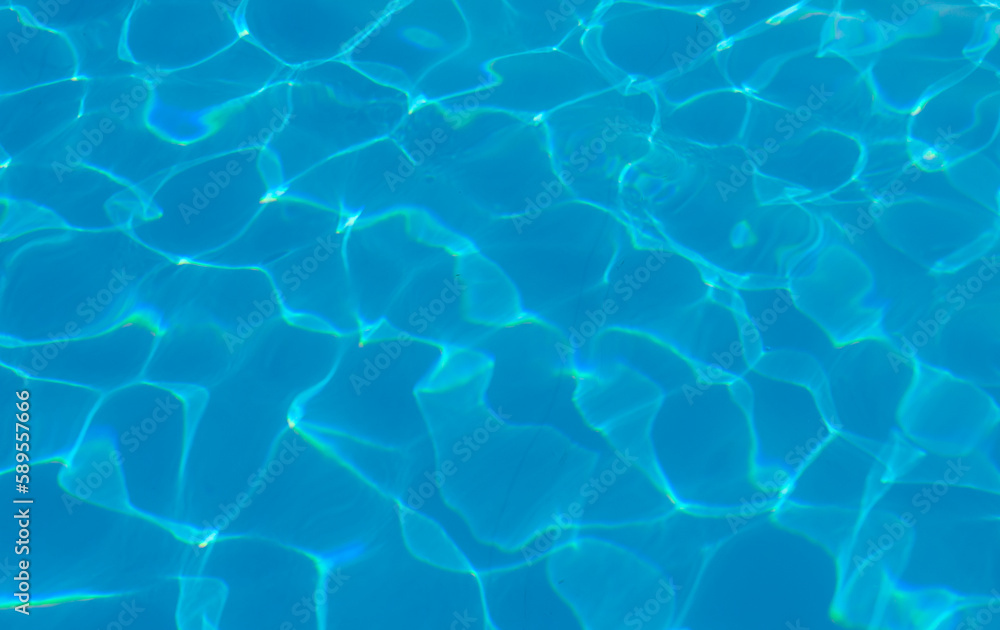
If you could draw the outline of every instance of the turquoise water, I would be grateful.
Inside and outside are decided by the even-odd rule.
[[[996,459],[1000,358],[998,247],[1000,17],[994,4],[787,2],[752,0],[705,5],[567,0],[333,2],[44,0],[0,7],[0,405],[6,405],[0,468],[9,498],[31,499],[28,554],[15,552],[21,525],[9,517],[0,544],[0,628],[288,630],[347,628],[666,630],[974,629],[1000,627],[1000,478]],[[15,444],[30,443],[30,490],[20,493]],[[30,441],[14,440],[16,413],[25,409]],[[14,609],[21,583],[28,585],[29,617]]]

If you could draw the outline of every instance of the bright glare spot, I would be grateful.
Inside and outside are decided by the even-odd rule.
[[[239,37],[243,38],[249,35],[249,31],[246,29],[243,30],[239,32]]]
[[[408,112],[408,114],[412,114],[426,104],[427,100],[421,96],[416,99],[411,107]]]
[[[781,12],[772,17],[766,21],[767,24],[772,25],[777,25],[781,23],[784,19],[790,15],[799,8],[798,3]]]
[[[932,149],[928,149],[923,155],[923,159],[927,161],[934,160],[937,156],[936,152]]]
[[[199,544],[199,548],[204,548],[217,537],[218,532],[214,532],[207,537],[203,542]]]
[[[186,258],[182,258],[178,261],[177,265],[183,265],[192,264]]]
[[[263,205],[263,204],[272,203],[285,194],[288,188],[283,188],[267,194],[263,197],[259,203]]]

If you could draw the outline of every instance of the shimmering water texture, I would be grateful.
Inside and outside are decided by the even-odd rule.
[[[47,0],[0,7],[0,393],[0,416],[12,424],[16,390],[29,389],[32,402],[31,619],[14,612],[14,522],[0,535],[1,627],[156,630],[495,629],[775,630],[1000,628],[1000,479],[996,458],[1000,356],[998,13],[995,4],[740,1],[706,6],[564,0],[337,2]],[[14,437],[3,425],[3,494],[14,492]]]

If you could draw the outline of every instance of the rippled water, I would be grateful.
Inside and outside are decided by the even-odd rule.
[[[49,0],[0,6],[0,379],[12,425],[18,390],[31,392],[31,492],[15,493],[14,436],[3,438],[3,482],[12,496],[31,496],[31,553],[15,554],[16,523],[9,522],[0,556],[1,628],[324,630],[328,628],[826,630],[1000,628],[1000,491],[995,449],[1000,395],[1000,18],[995,3],[480,1],[301,2]],[[30,618],[18,613],[16,563],[30,559]]]

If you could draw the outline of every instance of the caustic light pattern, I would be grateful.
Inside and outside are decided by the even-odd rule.
[[[12,426],[20,391],[30,394],[30,451],[0,426],[2,484],[15,495],[17,452],[30,452],[30,554],[14,553],[17,521],[8,518],[0,554],[0,627],[261,630],[349,628],[662,630],[877,629],[959,630],[1000,627],[1000,480],[996,460],[1000,358],[999,235],[1000,18],[995,4],[911,0],[868,3],[746,0],[700,6],[636,0],[206,1],[34,0],[0,5],[0,406]],[[30,595],[30,616],[14,610]]]

